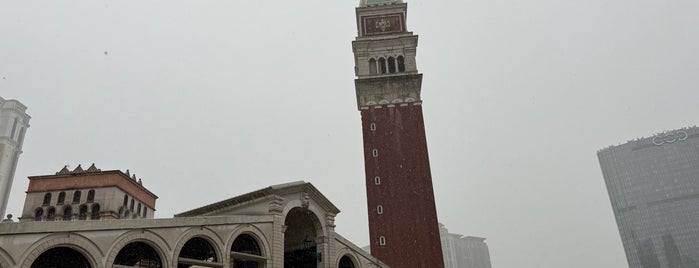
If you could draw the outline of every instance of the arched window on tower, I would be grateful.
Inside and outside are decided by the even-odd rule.
[[[379,240],[379,244],[382,245],[386,245],[386,238],[384,236],[380,236]]]
[[[51,193],[47,193],[44,195],[43,204],[44,206],[48,206],[50,204],[51,198]]]
[[[141,213],[141,204],[139,203],[137,207],[137,212],[136,212],[139,216]]]
[[[87,205],[81,205],[79,209],[79,214],[78,219],[81,220],[86,220],[87,218],[87,212],[88,208]]]
[[[128,195],[125,194],[123,200],[123,207],[126,207],[128,204]]]
[[[131,199],[129,209],[132,213],[134,209],[134,199]]]
[[[147,218],[148,207],[147,207],[144,205],[143,215],[142,216],[143,218]]]
[[[377,214],[383,214],[383,207],[380,205],[378,205],[377,208]]]
[[[405,66],[404,57],[402,56],[398,56],[397,59],[398,71],[401,72],[405,72]]]
[[[395,73],[396,71],[396,65],[395,58],[393,57],[389,57],[388,60],[388,69],[389,73]]]
[[[384,58],[380,58],[378,62],[379,66],[379,69],[381,74],[385,74],[387,72],[386,65],[386,60]]]
[[[47,221],[51,221],[55,220],[55,216],[56,210],[54,207],[50,207],[48,210],[46,218]]]
[[[65,201],[65,196],[66,196],[65,192],[60,192],[58,197],[57,204],[58,205],[63,205]]]
[[[35,210],[35,216],[34,220],[37,221],[41,221],[43,216],[44,211],[43,208],[40,207]]]
[[[92,207],[91,215],[91,219],[94,220],[99,220],[100,218],[100,205],[98,204],[94,204]]]
[[[373,75],[377,74],[377,67],[376,65],[377,63],[375,59],[371,58],[369,61],[369,71],[371,75]]]
[[[87,197],[87,198],[86,202],[90,203],[94,201],[95,194],[95,190],[89,190]]]
[[[73,197],[72,203],[75,204],[76,204],[80,203],[81,195],[81,191],[75,191]]]
[[[72,207],[69,205],[65,207],[63,211],[63,215],[62,219],[65,221],[70,221],[72,218]]]

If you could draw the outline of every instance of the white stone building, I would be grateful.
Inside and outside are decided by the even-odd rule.
[[[29,126],[30,117],[26,112],[27,107],[16,100],[6,100],[0,97],[0,216],[4,217],[13,181],[13,179],[19,156],[22,152],[22,146],[26,130]]]
[[[450,233],[444,225],[440,223],[440,234],[444,259],[445,268],[491,268],[490,256],[487,244],[485,242],[485,238],[470,236],[463,237],[463,235]]]

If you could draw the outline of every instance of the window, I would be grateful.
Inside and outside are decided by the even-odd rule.
[[[404,57],[402,56],[398,56],[397,59],[398,71],[401,72],[405,72],[405,66]]]
[[[91,215],[91,219],[94,220],[99,220],[100,218],[100,205],[98,204],[94,204],[92,207]]]
[[[380,205],[378,205],[377,208],[377,214],[383,214],[383,207]]]
[[[389,73],[395,73],[396,71],[396,65],[395,58],[393,57],[389,57],[388,60],[388,69]]]
[[[65,196],[66,196],[65,192],[60,192],[58,197],[57,204],[58,205],[63,205],[65,201]]]
[[[370,125],[370,129],[371,131],[375,131],[376,129],[376,124],[375,123],[371,123]]]
[[[143,216],[145,218],[147,218],[147,214],[148,208],[145,206],[144,205]]]
[[[43,204],[45,206],[46,206],[50,204],[51,198],[51,193],[47,193],[44,195]]]
[[[64,208],[63,215],[62,219],[65,221],[70,221],[72,218],[72,208],[71,206],[67,206]]]
[[[378,62],[379,64],[380,73],[383,74],[387,73],[386,72],[386,60],[384,58],[380,58]]]
[[[378,176],[377,176],[373,179],[375,179],[375,183],[376,185],[380,185],[381,183],[381,178]]]
[[[80,203],[81,196],[81,192],[79,191],[75,191],[73,197],[72,203],[75,204]]]
[[[133,212],[134,208],[134,199],[131,199],[130,204],[130,208],[129,210]]]
[[[10,134],[10,138],[13,139],[14,139],[17,126],[18,122],[18,119],[16,118],[15,117],[12,129]]]
[[[372,59],[369,60],[369,71],[371,75],[373,75],[377,74],[377,71],[376,60],[372,58]]]
[[[87,201],[85,201],[89,203],[94,201],[95,194],[95,190],[89,190],[87,197]]]
[[[35,216],[34,220],[37,221],[41,221],[43,216],[43,212],[44,212],[43,208],[40,207],[35,210]]]
[[[81,205],[79,209],[79,214],[78,219],[81,220],[86,220],[87,218],[87,211],[88,209],[86,205]]]
[[[54,207],[50,207],[48,210],[46,218],[47,221],[53,221],[55,218],[55,211],[56,211]]]
[[[140,216],[141,212],[141,204],[139,203],[137,207],[137,214],[139,214]]]
[[[379,244],[382,245],[386,245],[386,240],[384,236],[380,236],[379,239]]]
[[[377,149],[373,149],[372,152],[373,157],[378,157],[378,150]]]
[[[124,195],[123,201],[123,205],[125,208],[128,204],[128,195]]]

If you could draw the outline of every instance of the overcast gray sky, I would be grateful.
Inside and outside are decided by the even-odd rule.
[[[95,164],[102,169],[130,169],[158,196],[156,217],[163,217],[274,184],[298,180],[310,181],[343,211],[337,216],[337,231],[361,246],[368,244],[360,116],[356,108],[351,40],[356,36],[355,12],[358,1],[221,1],[1,0],[0,5],[0,96],[24,102],[32,118],[18,167],[8,213],[20,214],[29,175],[53,174],[64,165]],[[494,268],[627,267],[595,151],[610,145],[670,129],[696,125],[699,120],[699,2],[694,0],[538,0],[528,1],[506,0],[409,0],[408,29],[419,35],[418,68],[424,74],[423,105],[439,219],[454,233],[487,237]]]

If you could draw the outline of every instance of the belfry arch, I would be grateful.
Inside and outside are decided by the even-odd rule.
[[[325,246],[322,240],[323,236],[323,230],[322,225],[317,215],[312,211],[305,207],[295,207],[287,212],[285,219],[284,242],[284,268],[316,268],[322,260],[322,253]]]

